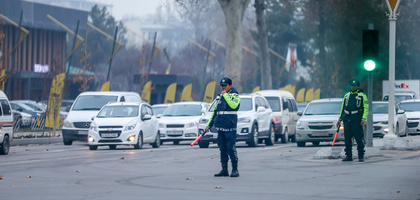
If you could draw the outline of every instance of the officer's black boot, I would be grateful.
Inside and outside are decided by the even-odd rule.
[[[238,166],[238,162],[232,162],[232,171],[230,177],[239,177]]]
[[[348,161],[353,161],[351,154],[350,156],[348,155],[343,159],[342,160],[343,162]]]
[[[225,163],[220,164],[222,165],[222,170],[218,173],[213,175],[216,177],[218,177],[229,176],[228,169],[228,165],[229,164]]]
[[[364,155],[362,154],[363,155],[358,155],[359,162],[364,162]]]

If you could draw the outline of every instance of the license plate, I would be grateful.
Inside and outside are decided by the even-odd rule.
[[[409,127],[408,132],[416,132],[416,128],[410,128]]]
[[[218,136],[218,134],[213,134],[213,138],[217,138]]]
[[[88,135],[88,131],[78,131],[78,134],[81,135]]]
[[[314,132],[313,131],[312,136],[329,136],[329,132]]]
[[[167,131],[167,134],[170,135],[182,135],[183,133],[183,131]]]
[[[101,137],[104,137],[105,139],[105,137],[109,138],[114,137],[118,137],[118,134],[116,133],[103,133],[102,132]]]

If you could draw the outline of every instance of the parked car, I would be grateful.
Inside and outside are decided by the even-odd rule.
[[[245,141],[250,147],[254,147],[263,142],[264,141],[267,146],[273,145],[275,141],[274,125],[272,111],[268,102],[265,97],[259,94],[253,93],[255,94],[240,94],[241,99],[238,113],[237,134],[237,141]],[[218,133],[216,129],[212,127],[209,132],[204,135],[198,142],[201,148],[207,148],[210,142],[216,142]],[[208,121],[214,108],[215,100],[209,109],[207,114],[200,119],[200,133],[204,133],[205,128]]]
[[[64,122],[62,129],[62,133],[63,141],[64,145],[71,145],[74,140],[84,141],[87,142],[88,140],[88,132],[90,125],[93,116],[96,116],[101,108],[106,104],[110,102],[131,102],[140,103],[141,99],[139,94],[134,92],[115,92],[111,91],[107,92],[98,91],[96,92],[84,92],[80,94],[76,99],[71,108]]]
[[[13,128],[13,118],[12,111],[8,98],[4,92],[0,90],[0,123],[2,124],[0,127],[0,155],[7,155],[9,152],[10,147],[10,143],[13,139],[13,133],[14,135]]]
[[[167,110],[165,109],[171,105],[172,104],[156,104],[152,106],[153,111],[157,118],[160,118],[165,110]]]
[[[153,113],[151,106],[146,103],[128,103],[110,103],[105,105],[94,118],[90,126],[89,131],[88,142],[90,150],[97,150],[98,146],[109,146],[110,149],[115,149],[117,145],[133,145],[135,149],[141,149],[144,144],[151,144],[154,148],[158,148],[160,145],[160,140],[159,129],[156,116]]]
[[[407,118],[408,134],[420,134],[420,99],[412,99],[414,100],[409,100],[401,101],[399,104],[400,108],[405,111]]]
[[[302,112],[302,114],[304,110],[308,104],[307,102],[303,103],[297,103],[298,112]]]
[[[256,93],[261,95],[265,97],[269,104],[273,112],[273,117],[275,136],[276,143],[280,137],[282,143],[287,143],[290,138],[295,143],[295,137],[296,123],[299,117],[297,114],[298,110],[295,98],[293,96],[290,92],[286,91],[278,90],[263,90],[256,92]]]
[[[31,100],[14,100],[10,102],[15,102],[22,103],[30,107],[37,112],[45,113],[46,111],[46,109],[35,101]]]
[[[313,146],[318,146],[322,142],[332,142],[334,138],[335,134],[337,130],[336,124],[339,117],[343,99],[339,98],[329,98],[327,99],[320,99],[311,101],[307,106],[304,112],[299,112],[300,117],[296,125],[296,142],[298,147],[304,147],[306,144],[306,142],[312,142]],[[344,129],[341,125],[336,141],[344,141]]]
[[[373,102],[372,102],[373,124],[373,137],[383,137],[386,133],[387,135],[389,130],[388,119],[388,102],[382,101],[375,101]],[[395,134],[398,136],[406,136],[408,132],[407,121],[407,117],[404,110],[401,109],[398,104],[395,105],[394,120]]]
[[[12,110],[13,110],[26,113],[31,115],[33,119],[40,118],[43,113],[44,112],[34,110],[34,109],[21,102],[15,101],[10,101],[10,106],[11,104]]]
[[[162,144],[164,142],[171,141],[175,144],[179,144],[180,141],[193,140],[197,138],[199,134],[198,129],[198,124],[200,119],[205,113],[209,106],[209,103],[199,102],[178,102],[169,106],[164,112],[159,120],[159,127],[161,139]]]

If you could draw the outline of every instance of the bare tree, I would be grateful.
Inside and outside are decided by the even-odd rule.
[[[258,31],[259,56],[260,63],[261,81],[261,89],[272,89],[271,66],[270,57],[268,47],[268,43],[267,30],[264,12],[265,6],[265,0],[255,0],[255,2],[254,6],[256,9],[256,23]]]
[[[241,76],[240,78],[242,63],[242,50],[241,46],[242,38],[241,34],[242,28],[242,22],[246,8],[247,8],[251,0],[218,0],[219,3],[224,13],[225,17],[225,22],[227,27],[226,38],[226,61],[225,75],[231,77],[236,84],[236,88],[241,91],[242,90],[241,81]]]

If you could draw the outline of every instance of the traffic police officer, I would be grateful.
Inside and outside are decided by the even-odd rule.
[[[366,126],[366,121],[368,113],[368,108],[367,97],[359,87],[360,84],[358,80],[354,79],[350,81],[351,91],[346,94],[345,95],[343,100],[339,118],[336,125],[338,128],[341,124],[342,120],[344,124],[345,148],[346,157],[341,161],[352,161],[352,147],[353,143],[351,138],[354,137],[357,143],[358,156],[359,162],[364,162],[364,141],[363,126]]]
[[[239,108],[240,104],[240,98],[238,92],[232,85],[232,81],[229,77],[225,77],[221,79],[220,84],[223,90],[220,95],[217,96],[215,102],[214,110],[211,117],[206,126],[205,132],[209,131],[210,127],[214,127],[218,132],[217,142],[220,150],[220,154],[222,169],[219,173],[213,175],[216,177],[229,176],[228,167],[229,156],[232,164],[232,172],[230,177],[239,177],[238,166],[238,158],[236,149],[235,145],[236,141],[237,119],[237,112]]]

